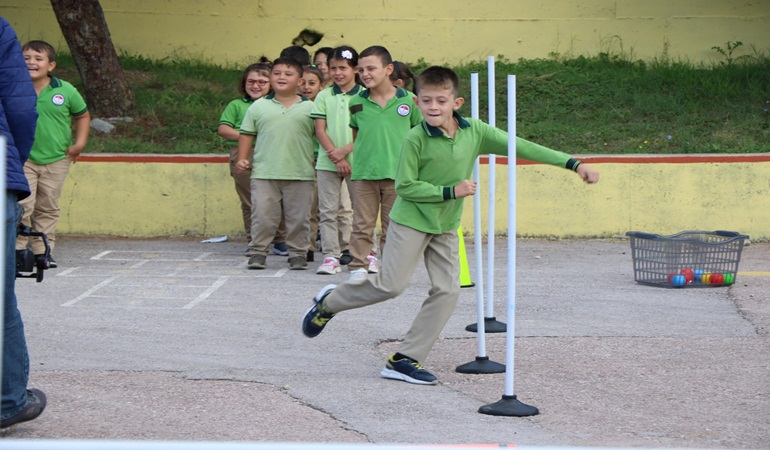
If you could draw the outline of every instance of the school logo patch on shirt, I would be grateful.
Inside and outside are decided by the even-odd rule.
[[[61,94],[55,94],[52,98],[52,103],[53,103],[58,106],[60,106],[64,104],[65,100],[64,96]]]
[[[397,112],[400,116],[404,117],[408,116],[411,110],[410,106],[406,104],[402,104],[397,107]]]

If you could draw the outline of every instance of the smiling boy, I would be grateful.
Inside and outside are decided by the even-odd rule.
[[[455,308],[460,290],[457,228],[460,224],[464,198],[475,193],[477,184],[469,179],[476,158],[481,152],[507,155],[508,147],[507,133],[478,120],[462,118],[457,112],[465,100],[458,96],[459,79],[451,69],[434,66],[423,71],[417,78],[415,103],[424,117],[423,122],[408,133],[402,147],[395,184],[398,197],[390,213],[391,222],[388,232],[388,247],[380,272],[375,276],[358,281],[326,286],[318,294],[303,320],[303,333],[309,337],[317,337],[332,317],[339,312],[369,305],[396,297],[407,287],[418,262],[422,256],[432,285],[427,297],[395,354],[389,357],[380,376],[416,384],[436,384],[438,378],[421,366]],[[517,138],[517,156],[523,158],[573,170],[587,183],[596,183],[599,179],[598,172],[563,153]]]
[[[375,256],[370,254],[374,243],[372,237],[375,230],[377,215],[379,211],[382,231],[380,242],[380,253],[384,255],[388,228],[390,220],[389,215],[396,198],[394,183],[402,142],[408,131],[422,120],[420,113],[415,107],[412,93],[394,86],[390,79],[393,68],[391,54],[383,46],[370,46],[360,53],[358,63],[360,78],[367,89],[351,99],[349,103],[350,125],[353,130],[353,160],[351,176],[354,202],[353,225],[350,240],[350,252],[353,259],[348,267],[352,278],[361,278],[378,271],[378,262]]]
[[[37,109],[39,114],[34,142],[28,161],[24,164],[24,171],[31,188],[31,195],[19,203],[24,209],[22,223],[46,234],[52,253],[56,242],[55,230],[60,216],[59,200],[65,180],[71,164],[75,163],[86,145],[90,126],[90,116],[83,98],[73,85],[50,75],[56,66],[56,52],[51,45],[43,41],[35,40],[23,45],[22,50],[37,96]],[[44,257],[45,245],[40,237],[31,238],[31,250],[39,258]],[[23,249],[27,247],[30,237],[17,237],[16,249]],[[50,255],[48,261],[50,268],[58,265]],[[74,122],[75,139],[73,143],[72,126]]]
[[[248,262],[248,269],[264,269],[266,265],[266,255],[283,215],[287,233],[286,241],[289,251],[289,269],[294,270],[306,270],[310,228],[309,221],[313,195],[313,183],[315,179],[313,147],[314,123],[310,116],[313,102],[296,93],[303,73],[303,66],[292,58],[281,57],[273,62],[270,78],[273,93],[256,100],[248,109],[241,125],[236,169],[242,171],[251,168],[252,218],[250,250],[253,254]],[[249,160],[248,155],[253,147],[253,160]]]

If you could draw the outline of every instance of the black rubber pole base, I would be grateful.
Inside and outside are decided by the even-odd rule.
[[[497,321],[495,317],[485,317],[484,319],[485,333],[503,333],[507,331],[507,324]],[[466,326],[465,330],[471,332],[478,332],[478,327],[477,323],[474,323]]]
[[[494,361],[490,361],[488,357],[481,357],[477,356],[474,361],[461,365],[456,368],[456,372],[460,373],[477,374],[504,373],[505,371],[505,365]]]
[[[540,414],[538,408],[520,402],[515,395],[511,396],[503,395],[502,399],[497,402],[490,404],[481,406],[478,412],[483,414],[499,416],[524,417]]]

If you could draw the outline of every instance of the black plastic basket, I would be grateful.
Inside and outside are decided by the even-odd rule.
[[[633,231],[626,233],[630,240],[634,270],[635,281],[641,284],[670,288],[687,287],[709,287],[728,286],[735,283],[744,242],[749,236],[736,232],[719,230],[714,232],[702,231],[685,231],[667,236]]]

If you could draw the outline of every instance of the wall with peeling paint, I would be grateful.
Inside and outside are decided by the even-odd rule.
[[[739,40],[745,44],[735,56],[752,53],[751,45],[761,52],[770,49],[770,0],[588,0],[579,2],[547,0],[493,0],[470,2],[462,0],[296,0],[289,2],[278,0],[199,0],[195,1],[145,0],[126,1],[101,0],[114,43],[119,50],[155,58],[172,57],[191,57],[221,63],[245,64],[264,54],[272,59],[305,28],[323,33],[323,39],[311,48],[348,44],[360,49],[376,43],[388,47],[397,59],[414,62],[421,58],[430,63],[458,63],[482,60],[490,55],[508,58],[544,58],[554,53],[564,55],[588,55],[607,52],[645,59],[668,57],[708,63],[723,59],[712,47]],[[22,39],[45,39],[65,47],[49,2],[45,0],[0,0],[0,13],[10,21]]]

